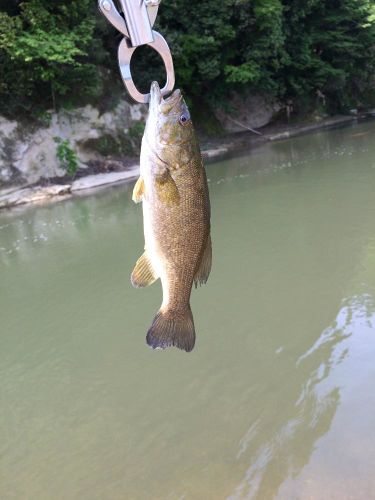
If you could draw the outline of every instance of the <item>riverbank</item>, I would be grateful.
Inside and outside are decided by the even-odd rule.
[[[66,177],[57,179],[47,183],[42,183],[35,185],[22,185],[0,190],[0,209],[9,209],[13,207],[30,203],[43,203],[65,199],[82,192],[133,180],[139,175],[139,165],[136,157],[123,163],[117,162],[117,171],[95,174],[83,175],[79,178],[72,181]],[[259,135],[249,131],[228,135],[212,141],[205,141],[202,145],[202,155],[206,162],[216,161],[253,148],[268,141],[274,142],[309,133],[321,129],[334,127],[373,117],[375,112],[369,112],[359,115],[343,115],[331,117],[312,122],[298,123],[293,125],[285,124],[271,124],[261,129]]]

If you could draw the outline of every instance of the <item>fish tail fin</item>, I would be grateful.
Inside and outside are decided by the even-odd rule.
[[[178,310],[168,309],[164,311],[161,308],[155,317],[146,337],[147,344],[154,349],[164,349],[170,346],[174,346],[189,353],[194,348],[195,340],[195,331],[192,313],[188,304],[185,310]]]

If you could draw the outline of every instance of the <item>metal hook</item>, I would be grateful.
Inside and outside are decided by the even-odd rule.
[[[125,19],[121,16],[112,0],[99,0],[99,8],[102,13],[107,19],[125,38],[121,41],[118,52],[120,69],[123,81],[129,93],[134,100],[141,103],[148,103],[151,94],[143,94],[138,91],[132,79],[130,67],[131,58],[135,50],[138,46],[147,44],[157,52],[162,57],[166,70],[167,79],[165,85],[161,91],[163,96],[173,90],[175,79],[172,56],[168,45],[165,39],[157,32],[152,29],[157,13],[160,0],[119,0]]]
[[[124,84],[132,98],[136,101],[142,103],[148,103],[150,98],[150,93],[146,94],[140,93],[136,87],[133,81],[130,68],[131,59],[134,52],[137,47],[129,47],[127,39],[124,38],[121,42],[118,51],[120,71]],[[152,48],[162,57],[166,70],[166,74],[167,78],[165,86],[161,89],[161,93],[163,96],[171,92],[174,88],[175,80],[174,70],[172,56],[168,44],[162,35],[156,31],[152,31],[154,41],[147,44]]]

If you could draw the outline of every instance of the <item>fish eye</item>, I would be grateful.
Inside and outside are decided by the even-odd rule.
[[[184,125],[189,121],[189,117],[184,113],[180,116],[179,122],[183,125]]]

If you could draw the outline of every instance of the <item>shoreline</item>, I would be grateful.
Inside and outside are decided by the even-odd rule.
[[[310,133],[317,130],[331,128],[360,121],[374,117],[375,113],[371,111],[360,115],[341,115],[331,117],[314,122],[298,123],[294,125],[282,124],[271,124],[263,128],[261,135],[255,135],[249,131],[228,135],[219,139],[202,144],[202,155],[204,160],[209,163],[220,160],[243,153],[267,142],[275,142]],[[139,164],[135,163],[120,171],[106,173],[90,174],[68,182],[64,179],[59,183],[48,185],[39,184],[34,186],[23,185],[11,187],[0,191],[0,209],[11,209],[18,206],[34,203],[45,203],[53,201],[58,201],[72,197],[82,192],[128,182],[137,178],[139,174]]]

